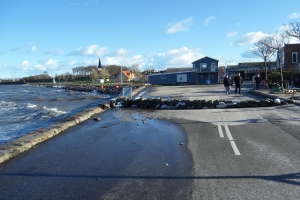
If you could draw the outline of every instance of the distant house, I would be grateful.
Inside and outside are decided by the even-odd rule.
[[[125,70],[127,71],[122,71],[122,80],[126,82],[129,81],[129,82],[135,80],[136,78],[135,73],[134,75],[133,71]],[[115,74],[110,77],[111,80],[118,81],[120,82],[121,81],[121,77],[120,73],[116,74]]]
[[[263,62],[244,62],[242,63],[238,63],[238,65],[228,65],[226,71],[227,69],[227,74],[232,77],[233,77],[238,73],[240,72],[244,80],[251,80],[258,74],[260,74],[263,79],[265,78],[265,63]],[[276,62],[272,61],[274,62],[268,62],[266,63],[267,67],[267,72],[268,74],[273,72],[276,71],[277,71],[277,66]]]
[[[153,84],[167,85],[186,84],[213,84],[218,83],[218,60],[210,58],[211,57],[204,57],[204,58],[197,60],[192,63],[192,68],[173,68],[174,70],[167,69],[165,73],[161,73],[151,74],[148,75],[148,83]]]

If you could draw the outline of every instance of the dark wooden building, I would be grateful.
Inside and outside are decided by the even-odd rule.
[[[214,84],[218,83],[218,60],[210,58],[211,57],[204,57],[204,58],[197,60],[192,63],[193,66],[191,70],[175,72],[171,73],[163,73],[149,74],[148,77],[148,83],[153,84],[167,85],[186,84]]]

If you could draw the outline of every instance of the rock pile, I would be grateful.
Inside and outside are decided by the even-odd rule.
[[[119,98],[114,101],[112,100],[109,105],[112,107],[117,104],[121,103],[122,107],[127,108],[133,108],[156,109],[211,109],[234,108],[238,108],[261,107],[268,107],[288,104],[292,104],[296,103],[292,99],[285,101],[286,100],[274,99],[256,100],[247,100],[243,101],[233,100],[227,101],[229,100],[204,100],[206,99],[200,100],[180,100],[176,99],[170,100],[166,100],[162,98],[142,98],[133,100],[127,97],[122,97],[124,98]]]

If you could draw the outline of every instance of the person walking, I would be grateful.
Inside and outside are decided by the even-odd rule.
[[[243,83],[243,79],[240,75],[240,73],[238,73],[237,76],[234,77],[235,89],[235,94],[237,94],[237,90],[239,90],[239,95],[241,95],[241,86]]]
[[[261,89],[260,88],[261,79],[260,74],[257,74],[256,78],[255,76],[256,90],[257,90]]]
[[[232,81],[230,77],[229,78],[227,74],[226,76],[225,76],[223,81],[226,93],[226,95],[230,94],[231,89]]]

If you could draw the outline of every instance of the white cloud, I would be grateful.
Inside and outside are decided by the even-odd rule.
[[[21,69],[26,71],[29,70],[34,70],[34,66],[33,65],[29,63],[30,62],[26,60],[22,62],[21,65]]]
[[[237,45],[242,46],[248,44],[254,43],[256,42],[261,38],[267,36],[267,34],[265,34],[259,31],[260,32],[251,32],[244,35],[238,40],[234,43]]]
[[[214,16],[210,16],[206,18],[203,23],[205,24],[203,25],[207,25],[205,26],[209,25],[212,20],[216,19]]]
[[[164,68],[177,67],[192,67],[192,62],[201,58],[205,56],[199,52],[199,48],[193,50],[189,49],[186,47],[181,47],[183,48],[173,49],[168,51],[164,53],[159,53],[155,56],[153,56],[149,63],[150,64],[161,69]]]
[[[36,46],[32,46],[30,50],[32,52],[33,52],[37,51],[37,47]]]
[[[200,49],[190,49],[186,47],[181,48],[173,49],[163,53],[161,53],[142,55],[127,56],[123,58],[124,57],[116,55],[114,56],[108,56],[101,59],[103,65],[120,65],[130,67],[133,65],[138,65],[141,71],[147,69],[151,69],[162,70],[166,68],[173,67],[192,67],[192,62],[201,58],[205,56],[200,53]],[[91,61],[85,60],[85,65],[97,64],[98,60]]]
[[[300,18],[300,13],[294,12],[295,13],[291,13],[288,17],[290,19]]]
[[[43,70],[56,69],[58,65],[58,61],[56,61],[52,59],[47,59],[49,60],[43,60],[39,61],[39,63],[35,65],[35,68],[38,69]]]
[[[289,39],[289,43],[294,44],[296,44],[300,43],[300,40],[294,37]]]
[[[106,47],[100,47],[97,45],[91,45],[84,48],[81,48],[81,47],[75,50],[68,54],[68,55],[72,55],[87,56],[100,56],[104,55],[108,51]]]
[[[225,36],[229,38],[234,37],[239,33],[237,32],[230,32]]]
[[[166,33],[170,34],[184,31],[187,31],[189,27],[193,24],[192,21],[192,17],[190,17],[188,18],[183,20],[175,23],[169,23],[166,27]]]
[[[128,50],[121,48],[117,50],[116,54],[119,56],[124,56],[129,53],[130,53]]]
[[[30,53],[35,52],[37,51],[37,47],[36,46],[32,46],[31,48],[26,51],[26,53]]]

